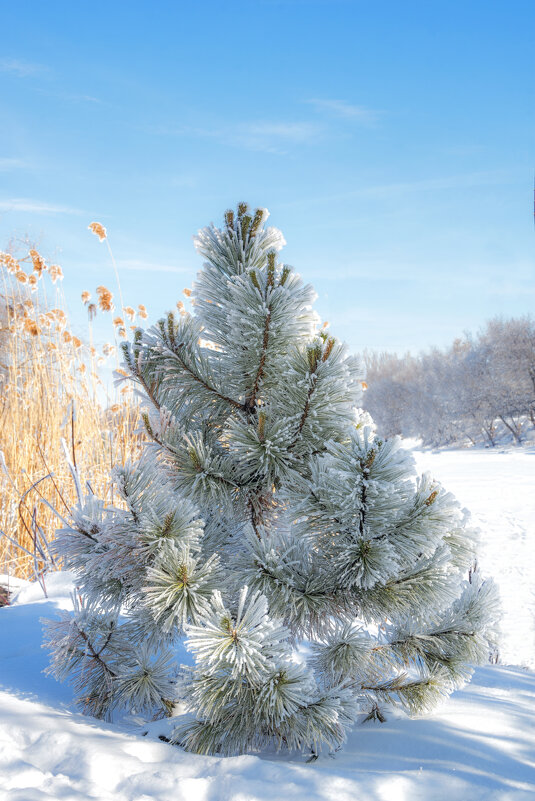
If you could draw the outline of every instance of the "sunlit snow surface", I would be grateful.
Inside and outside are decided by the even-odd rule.
[[[492,575],[499,585],[504,613],[502,623],[501,663],[524,666],[535,670],[535,449],[508,451],[488,450],[443,451],[438,453],[414,451],[419,472],[428,471],[459,499],[461,504],[470,510],[473,522],[480,530],[480,566],[483,573]]]
[[[393,716],[384,724],[357,725],[343,750],[333,758],[325,757],[306,765],[303,757],[271,754],[225,758],[193,756],[158,740],[158,735],[170,729],[167,720],[140,726],[140,720],[107,725],[75,712],[69,687],[42,675],[48,655],[41,649],[40,617],[52,617],[56,608],[68,606],[68,575],[50,576],[47,601],[37,586],[23,586],[13,606],[0,609],[0,799],[12,801],[84,801],[293,801],[372,801],[533,801],[535,797],[535,503],[535,452],[452,451],[437,453],[414,453],[420,470],[428,470],[471,509],[482,536],[482,569],[496,578],[501,588],[504,610],[501,665],[478,668],[470,685],[455,694],[432,715],[415,721]]]

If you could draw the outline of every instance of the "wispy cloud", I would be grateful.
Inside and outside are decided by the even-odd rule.
[[[17,77],[24,78],[47,73],[50,71],[48,67],[44,65],[11,58],[0,59],[0,72],[11,73]]]
[[[40,94],[49,97],[69,103],[88,103],[92,104],[105,105],[101,99],[95,96],[89,94],[74,92],[67,92],[54,90],[47,86],[46,88],[40,87],[37,90]]]
[[[289,145],[302,144],[306,142],[313,141],[319,137],[321,132],[318,126],[307,122],[259,122],[255,123],[249,123],[227,132],[226,139],[231,143],[253,150],[261,150],[269,152],[284,152],[283,148]]]
[[[322,135],[323,131],[322,127],[314,123],[304,122],[292,122],[255,121],[239,123],[231,126],[220,125],[196,127],[192,126],[171,127],[167,126],[162,126],[151,129],[157,134],[180,136],[192,136],[216,140],[234,147],[244,148],[249,150],[283,154],[287,152],[287,148],[293,146],[316,140]]]
[[[86,94],[72,93],[56,93],[56,96],[68,102],[80,103],[102,104],[102,100],[94,96]]]
[[[162,264],[136,259],[117,261],[119,269],[129,271],[156,272],[174,273],[179,274],[191,273],[191,267],[184,267],[176,265]]]
[[[165,176],[170,186],[178,188],[193,188],[198,186],[200,181],[199,176],[194,173],[186,173],[182,174]],[[161,179],[157,177],[158,185],[161,185]]]
[[[498,186],[514,183],[522,172],[513,170],[491,170],[489,171],[477,171],[465,173],[406,181],[363,186],[343,192],[334,194],[317,196],[307,196],[281,205],[292,207],[296,205],[343,201],[361,197],[380,198],[392,198],[432,191],[445,191],[490,186]]]
[[[402,195],[413,192],[456,189],[490,185],[498,185],[509,182],[512,178],[511,172],[500,170],[481,171],[403,182],[397,182],[381,185],[364,187],[350,194],[357,194],[380,196]]]
[[[360,123],[368,125],[376,123],[383,112],[358,105],[352,104],[342,100],[334,99],[321,99],[316,98],[305,101],[311,105],[319,112],[325,112],[340,117],[353,120]]]
[[[0,172],[6,172],[17,169],[22,169],[28,167],[27,163],[21,159],[18,158],[0,157]]]
[[[41,214],[83,214],[80,210],[69,207],[63,206],[26,198],[10,198],[5,200],[0,199],[0,211],[11,211],[32,213]]]

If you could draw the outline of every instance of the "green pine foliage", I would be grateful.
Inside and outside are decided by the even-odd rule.
[[[313,309],[314,291],[277,255],[285,242],[278,230],[266,227],[267,212],[241,205],[225,214],[225,226],[204,228],[194,242],[205,263],[192,290],[193,314],[169,314],[146,332],[139,330],[124,351],[125,363],[145,400],[146,449],[140,461],[116,471],[115,480],[124,508],[108,507],[91,495],[83,499],[56,538],[56,551],[76,576],[79,594],[73,615],[47,623],[47,643],[52,653],[50,671],[60,679],[70,677],[84,710],[103,717],[120,708],[168,716],[178,700],[188,705],[189,718],[178,718],[172,741],[198,753],[233,754],[275,746],[313,754],[338,748],[360,716],[383,718],[382,706],[396,705],[411,714],[422,713],[469,678],[473,664],[487,660],[497,608],[495,588],[474,572],[475,536],[455,499],[428,476],[416,477],[411,457],[396,440],[380,440],[358,409],[362,383],[361,363],[322,327]],[[194,664],[177,664],[176,644],[185,638]]]

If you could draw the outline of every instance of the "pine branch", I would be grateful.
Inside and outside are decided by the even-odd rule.
[[[299,423],[295,437],[291,444],[289,445],[288,450],[291,451],[294,449],[298,442],[308,417],[311,399],[316,387],[316,375],[312,374],[310,377],[310,385],[307,393],[307,397]]]
[[[229,397],[224,395],[212,386],[204,379],[198,375],[179,353],[171,348],[168,349],[172,354],[180,363],[184,370],[198,383],[221,400],[227,403],[236,409],[243,410],[245,409],[245,405],[240,403]],[[183,347],[185,343],[181,343],[174,347]]]
[[[109,644],[113,635],[116,625],[112,622],[110,626],[110,630],[102,646],[97,653],[88,635],[78,624],[75,619],[73,622],[79,635],[86,643],[92,659],[98,663],[108,677],[113,681],[119,679],[119,674],[110,668],[108,664],[102,659],[101,655]],[[158,700],[161,702],[163,710],[165,716],[170,716],[172,708],[172,702],[160,695]]]
[[[142,335],[139,328],[134,335],[134,342],[131,348],[128,343],[123,343],[121,347],[126,364],[130,370],[135,379],[140,383],[148,397],[156,408],[160,411],[161,405],[154,394],[154,389],[157,382],[153,382],[150,387],[142,373],[141,364],[141,339]]]
[[[86,643],[93,659],[98,662],[101,667],[103,668],[104,672],[112,678],[116,678],[117,674],[109,668],[100,655],[107,645],[108,645],[111,638],[112,628],[110,628],[110,632],[104,644],[100,650],[96,652],[91,642],[89,637],[83,629],[78,624],[75,619],[73,622],[80,636]]]
[[[134,503],[133,505],[132,495],[128,492],[126,482],[122,482],[121,489],[123,494],[129,510],[131,514],[135,524],[139,524],[139,515],[135,508]]]
[[[271,311],[268,310],[265,321],[263,335],[263,341],[260,361],[255,378],[251,395],[246,400],[244,404],[244,409],[250,413],[254,411],[260,383],[263,377],[268,345],[269,343],[269,330],[271,318]]]
[[[154,393],[154,389],[156,385],[154,381],[150,387],[149,386],[141,374],[142,373],[138,373],[137,377],[147,395],[153,404],[159,412],[161,409],[161,405]]]
[[[250,517],[251,523],[255,534],[259,541],[261,540],[261,536],[259,532],[257,515],[252,501],[253,500],[249,501]]]
[[[341,527],[343,527],[343,524],[340,518],[333,516],[331,512],[314,491],[315,490],[310,489],[310,495],[321,509],[328,514],[331,519]]]
[[[362,465],[362,470],[363,478],[361,486],[361,500],[359,514],[359,532],[362,538],[364,535],[364,525],[367,496],[367,483],[371,467],[375,459],[376,453],[376,449],[371,449],[368,454]]]
[[[105,650],[109,643],[111,639],[114,629],[114,624],[113,621],[110,625],[110,630],[106,639],[104,643],[98,652],[97,657],[101,658],[100,657],[101,653]]]

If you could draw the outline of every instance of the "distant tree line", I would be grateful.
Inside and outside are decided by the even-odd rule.
[[[529,430],[535,426],[535,320],[528,316],[508,319],[495,318],[487,322],[484,328],[474,335],[466,334],[446,349],[435,348],[418,356],[368,352],[364,353],[368,388],[364,395],[364,405],[376,422],[382,436],[420,437],[425,445],[438,446],[464,442],[479,443],[483,440],[494,447],[504,434],[517,443],[524,441]]]

